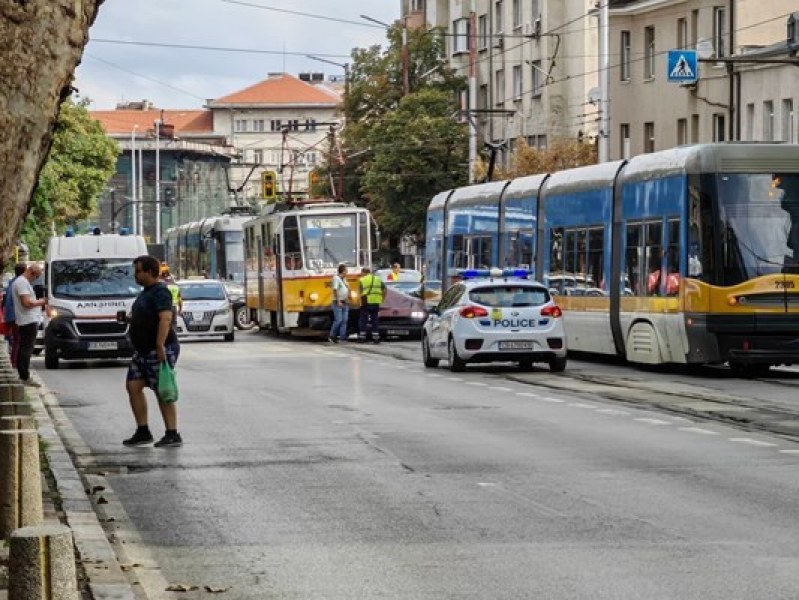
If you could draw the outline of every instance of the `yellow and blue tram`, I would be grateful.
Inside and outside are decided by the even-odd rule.
[[[723,143],[679,147],[626,160],[451,190],[436,195],[428,207],[426,260],[427,278],[448,285],[461,267],[532,265],[536,278],[548,284],[563,310],[570,350],[619,355],[634,363],[665,363],[726,364],[748,376],[774,365],[799,363],[799,145]]]
[[[326,334],[331,324],[332,289],[331,282],[339,264],[347,265],[346,279],[351,289],[351,320],[355,317],[359,305],[358,284],[362,267],[372,267],[372,253],[377,249],[379,237],[377,227],[368,210],[351,204],[318,200],[271,206],[268,212],[244,223],[245,284],[248,308],[252,319],[259,327],[282,333],[309,334]]]

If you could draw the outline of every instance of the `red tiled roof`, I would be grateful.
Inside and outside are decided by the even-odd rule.
[[[213,134],[213,116],[210,110],[169,110],[154,109],[150,110],[120,110],[90,111],[91,117],[101,123],[108,134],[130,134],[137,125],[137,135],[144,136],[147,131],[153,129],[155,120],[161,118],[164,124],[174,126],[175,135],[206,134]]]
[[[228,105],[279,105],[283,104],[302,105],[312,105],[316,104],[333,105],[340,103],[340,97],[334,92],[327,88],[310,84],[288,74],[272,77],[239,91],[209,102],[211,106]]]

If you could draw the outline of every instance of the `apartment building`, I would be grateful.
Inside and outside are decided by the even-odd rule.
[[[610,9],[610,159],[616,159],[684,144],[734,140],[796,142],[797,126],[794,114],[799,95],[799,83],[794,66],[754,62],[769,58],[787,58],[791,52],[786,40],[789,15],[798,8],[794,0],[614,0]],[[667,52],[673,49],[697,49],[700,57],[697,83],[688,85],[667,82]]]
[[[261,199],[261,172],[272,171],[277,172],[278,194],[299,197],[307,193],[310,172],[324,159],[324,153],[328,151],[328,136],[331,126],[338,126],[341,122],[340,108],[341,96],[337,89],[325,83],[322,74],[301,74],[297,77],[284,73],[272,73],[266,79],[246,88],[207,102],[206,106],[212,114],[213,132],[223,136],[227,144],[235,148],[237,160],[231,165],[231,187],[243,189],[236,194],[240,200],[256,201]]]
[[[584,0],[401,0],[401,13],[405,27],[441,28],[446,36],[449,65],[466,77],[470,69],[469,41],[473,11],[477,50],[475,115],[479,142],[504,143],[505,158],[517,139],[523,139],[535,147],[544,147],[555,138],[595,139],[598,129],[598,40],[596,15],[591,3]],[[461,100],[465,108],[470,105],[468,96]]]

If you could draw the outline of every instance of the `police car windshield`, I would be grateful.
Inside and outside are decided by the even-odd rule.
[[[491,307],[530,307],[542,305],[549,301],[549,293],[543,288],[506,284],[501,286],[481,287],[469,290],[469,300],[474,303]]]
[[[215,283],[189,283],[180,285],[181,296],[183,301],[206,300],[223,300],[226,298],[224,289],[221,284]]]
[[[87,259],[55,261],[51,264],[52,292],[55,297],[62,298],[98,299],[105,298],[123,298],[136,296],[142,288],[135,282],[133,260]]]

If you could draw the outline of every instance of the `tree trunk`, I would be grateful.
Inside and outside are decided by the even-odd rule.
[[[88,40],[88,31],[103,0],[0,0],[0,70],[0,189],[0,264],[11,256],[41,169],[50,149],[53,130],[61,100],[70,94],[73,75]]]

